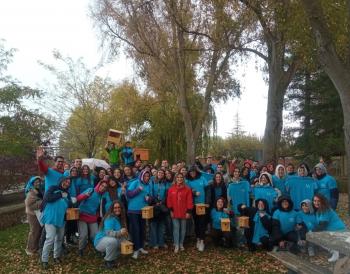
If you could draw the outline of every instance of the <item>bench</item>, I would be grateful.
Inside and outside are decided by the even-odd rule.
[[[298,273],[303,274],[333,274],[331,273],[333,272],[328,269],[312,263],[287,251],[280,251],[276,252],[268,252],[268,254],[276,259],[282,263],[283,265],[287,267],[288,271],[289,274],[294,274]]]

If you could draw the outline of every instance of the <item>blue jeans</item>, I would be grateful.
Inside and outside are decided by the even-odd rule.
[[[164,238],[165,224],[165,220],[163,219],[159,220],[152,220],[150,223],[150,246],[154,247],[157,246],[163,247],[164,245]]]
[[[182,245],[183,245],[184,240],[186,233],[186,219],[177,219],[173,218],[172,220],[173,224],[173,232],[174,244],[175,246]]]
[[[139,249],[144,247],[144,241],[145,225],[145,221],[140,213],[128,213],[129,222],[131,238],[132,238],[132,242],[134,243],[135,251],[139,250]]]
[[[59,227],[49,224],[45,224],[46,237],[43,248],[42,253],[41,261],[47,263],[49,260],[49,254],[52,248],[53,245],[54,247],[54,258],[59,258],[61,255],[63,239],[64,237],[65,227]]]

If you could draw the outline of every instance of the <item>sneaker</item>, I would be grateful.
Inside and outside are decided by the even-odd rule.
[[[140,251],[134,251],[132,257],[132,258],[136,260],[137,258],[138,260],[139,252]]]
[[[197,239],[196,248],[199,249],[200,245],[200,241],[201,243],[200,239]]]
[[[272,252],[278,252],[279,251],[279,247],[278,246],[274,246],[272,250]]]
[[[27,249],[25,249],[25,253],[29,256],[33,256],[35,254]]]
[[[48,268],[48,262],[42,262],[42,268],[43,270],[47,270]]]
[[[140,252],[143,254],[148,254],[149,252],[142,248],[140,248],[139,251]]]
[[[185,250],[183,244],[179,244],[181,245],[179,247],[181,251],[184,251]]]
[[[167,249],[168,247],[168,245],[166,244],[163,245],[159,247],[162,248]]]
[[[331,252],[332,256],[328,259],[328,262],[332,263],[337,261],[339,258],[339,253],[338,251],[332,250]]]
[[[158,246],[154,246],[153,248],[154,250],[158,250],[160,248]]]
[[[176,245],[175,244],[174,253],[178,253],[179,251],[179,247],[180,246]]]
[[[315,251],[313,246],[309,246],[308,249],[308,255],[311,257],[315,256]]]
[[[204,241],[202,240],[201,239],[198,250],[201,252],[205,251],[204,250],[205,244],[204,246]]]

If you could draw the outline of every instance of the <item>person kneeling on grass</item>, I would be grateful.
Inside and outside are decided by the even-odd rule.
[[[342,220],[341,220],[337,214],[332,208],[328,200],[324,195],[320,194],[315,194],[313,201],[313,206],[315,211],[317,226],[312,230],[316,232],[321,231],[346,231],[346,227]],[[325,247],[324,248],[330,252],[332,256],[327,260],[330,262],[336,262],[339,258],[339,251],[335,250],[331,250]]]
[[[241,215],[249,217],[249,228],[245,228],[244,232],[245,238],[246,236],[249,251],[255,251],[257,247],[262,247],[267,250],[271,251],[273,247],[273,243],[270,236],[271,230],[271,216],[269,215],[269,211],[268,202],[264,199],[256,199],[255,202],[255,207],[248,207],[244,204],[237,207]]]
[[[48,266],[49,254],[54,245],[54,260],[56,264],[61,262],[60,258],[61,254],[65,228],[65,214],[67,209],[71,204],[71,200],[68,191],[70,184],[70,177],[63,177],[60,181],[58,186],[52,185],[45,194],[43,199],[42,206],[42,215],[41,222],[45,224],[46,236],[41,258],[42,266],[45,270]]]
[[[120,201],[114,201],[100,224],[99,232],[95,235],[94,244],[95,248],[100,252],[105,253],[104,259],[106,268],[110,269],[114,267],[114,262],[118,256],[121,242],[124,238],[125,240],[128,235],[126,227],[126,222],[125,211]]]
[[[233,222],[234,218],[234,212],[224,208],[225,202],[225,198],[221,197],[216,200],[216,206],[211,211],[212,233],[213,241],[216,246],[231,247],[236,247],[236,229]],[[231,220],[230,227],[230,231],[222,231],[221,226],[221,219],[226,218]]]

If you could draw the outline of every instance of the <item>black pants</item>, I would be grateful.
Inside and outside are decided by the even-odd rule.
[[[196,238],[200,238],[198,239],[203,240],[205,239],[205,233],[206,229],[207,219],[206,215],[197,215],[195,211],[194,210],[193,219],[194,217],[195,232]]]
[[[74,236],[77,231],[78,233],[78,229],[77,220],[69,220],[71,221],[67,221],[66,224],[65,229],[66,229],[65,233],[67,240],[67,241],[71,241],[73,236]]]
[[[212,238],[214,243],[214,245],[218,246],[227,247],[235,247],[237,246],[236,237],[236,228],[231,226],[231,231],[228,232],[213,228],[212,227],[211,234]]]

